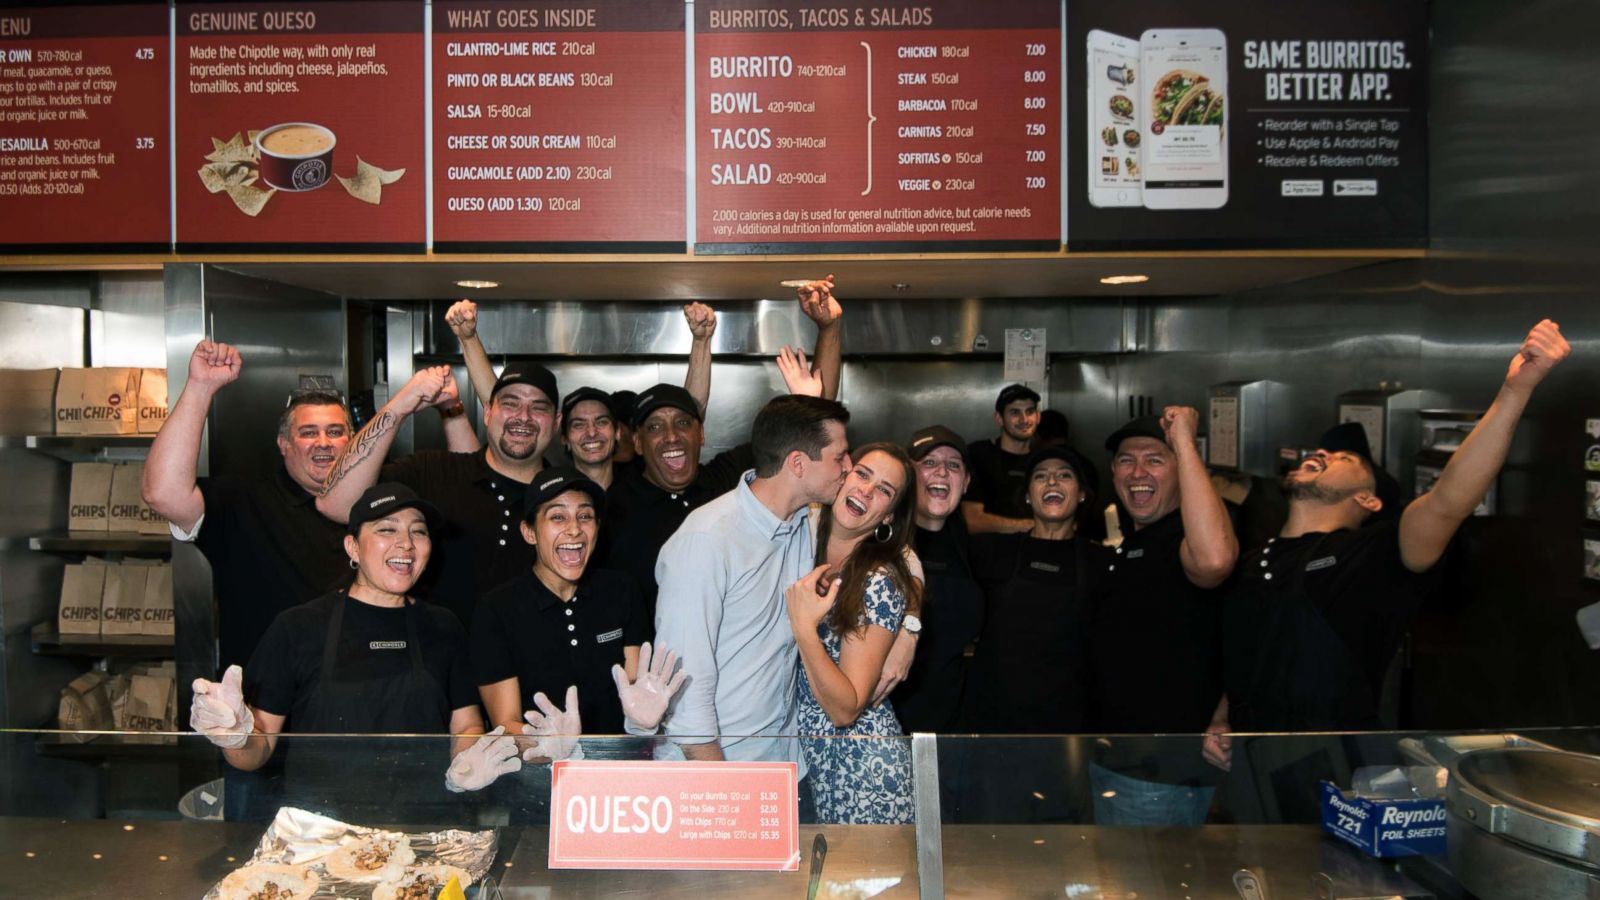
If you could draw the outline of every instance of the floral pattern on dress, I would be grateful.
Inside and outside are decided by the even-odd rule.
[[[905,738],[890,701],[865,709],[851,727],[841,729],[834,726],[816,698],[802,664],[799,681],[799,728],[819,822],[833,824],[901,824],[913,822],[914,803],[911,785],[911,759],[909,739]],[[897,634],[905,611],[906,598],[887,575],[879,572],[867,580],[863,621]],[[823,621],[817,631],[833,662],[839,663],[842,641]],[[885,738],[869,740],[851,740],[857,737]]]

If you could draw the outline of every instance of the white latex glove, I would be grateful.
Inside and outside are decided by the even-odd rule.
[[[238,748],[245,744],[253,730],[253,715],[244,702],[242,694],[242,667],[233,664],[226,670],[220,683],[197,678],[192,684],[193,696],[190,715],[191,727],[208,738],[214,745],[226,749]]]
[[[578,739],[582,732],[578,700],[578,690],[576,686],[569,686],[566,696],[566,710],[559,709],[541,692],[535,694],[534,703],[539,709],[535,711],[526,711],[524,718],[529,723],[522,728],[523,734],[537,738],[532,748],[521,754],[524,761],[543,757],[553,761],[570,758],[578,748]]]
[[[675,652],[656,653],[652,659],[652,644],[646,642],[640,647],[637,678],[630,684],[622,665],[613,665],[612,672],[625,717],[632,728],[648,732],[653,731],[658,727],[672,698],[683,685],[687,674],[681,668],[674,672],[677,661]]]
[[[469,748],[456,755],[446,772],[445,781],[447,789],[453,792],[476,791],[487,787],[502,775],[520,771],[521,765],[514,738],[505,734],[505,726],[498,726],[481,737]]]

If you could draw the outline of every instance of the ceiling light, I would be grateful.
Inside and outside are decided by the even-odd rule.
[[[1118,275],[1106,276],[1099,279],[1100,283],[1110,285],[1136,284],[1147,282],[1150,276],[1139,274],[1132,275]]]
[[[455,284],[460,287],[472,289],[490,289],[499,287],[500,283],[495,281],[466,279],[456,281]]]

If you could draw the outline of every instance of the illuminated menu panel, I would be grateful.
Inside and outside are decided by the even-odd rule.
[[[641,0],[629,3],[514,2],[436,2],[433,6],[433,79],[434,241],[439,252],[541,252],[546,251],[683,252],[685,245],[685,5],[679,0]]]
[[[702,1],[695,4],[696,251],[700,253],[861,252],[905,250],[1057,250],[1060,245],[1060,27],[1058,6],[1042,3],[930,2],[911,7],[818,7],[797,2]]]
[[[0,8],[0,211],[0,249],[12,252],[67,251],[166,251],[170,238],[168,146],[168,21],[166,4],[102,6]]]
[[[426,240],[425,201],[424,6],[419,2],[350,2],[177,4],[176,107],[177,238],[180,250],[289,250],[372,251],[421,250]]]

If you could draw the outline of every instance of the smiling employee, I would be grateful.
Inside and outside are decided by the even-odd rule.
[[[492,721],[514,732],[521,724],[524,711],[537,708],[533,698],[536,693],[560,699],[572,685],[577,687],[583,730],[592,734],[622,734],[624,718],[611,668],[621,664],[630,682],[637,675],[640,647],[650,630],[640,593],[628,575],[590,566],[606,498],[600,486],[572,468],[547,468],[530,488],[519,535],[536,554],[532,569],[484,596],[473,622],[471,644],[482,697]]]

